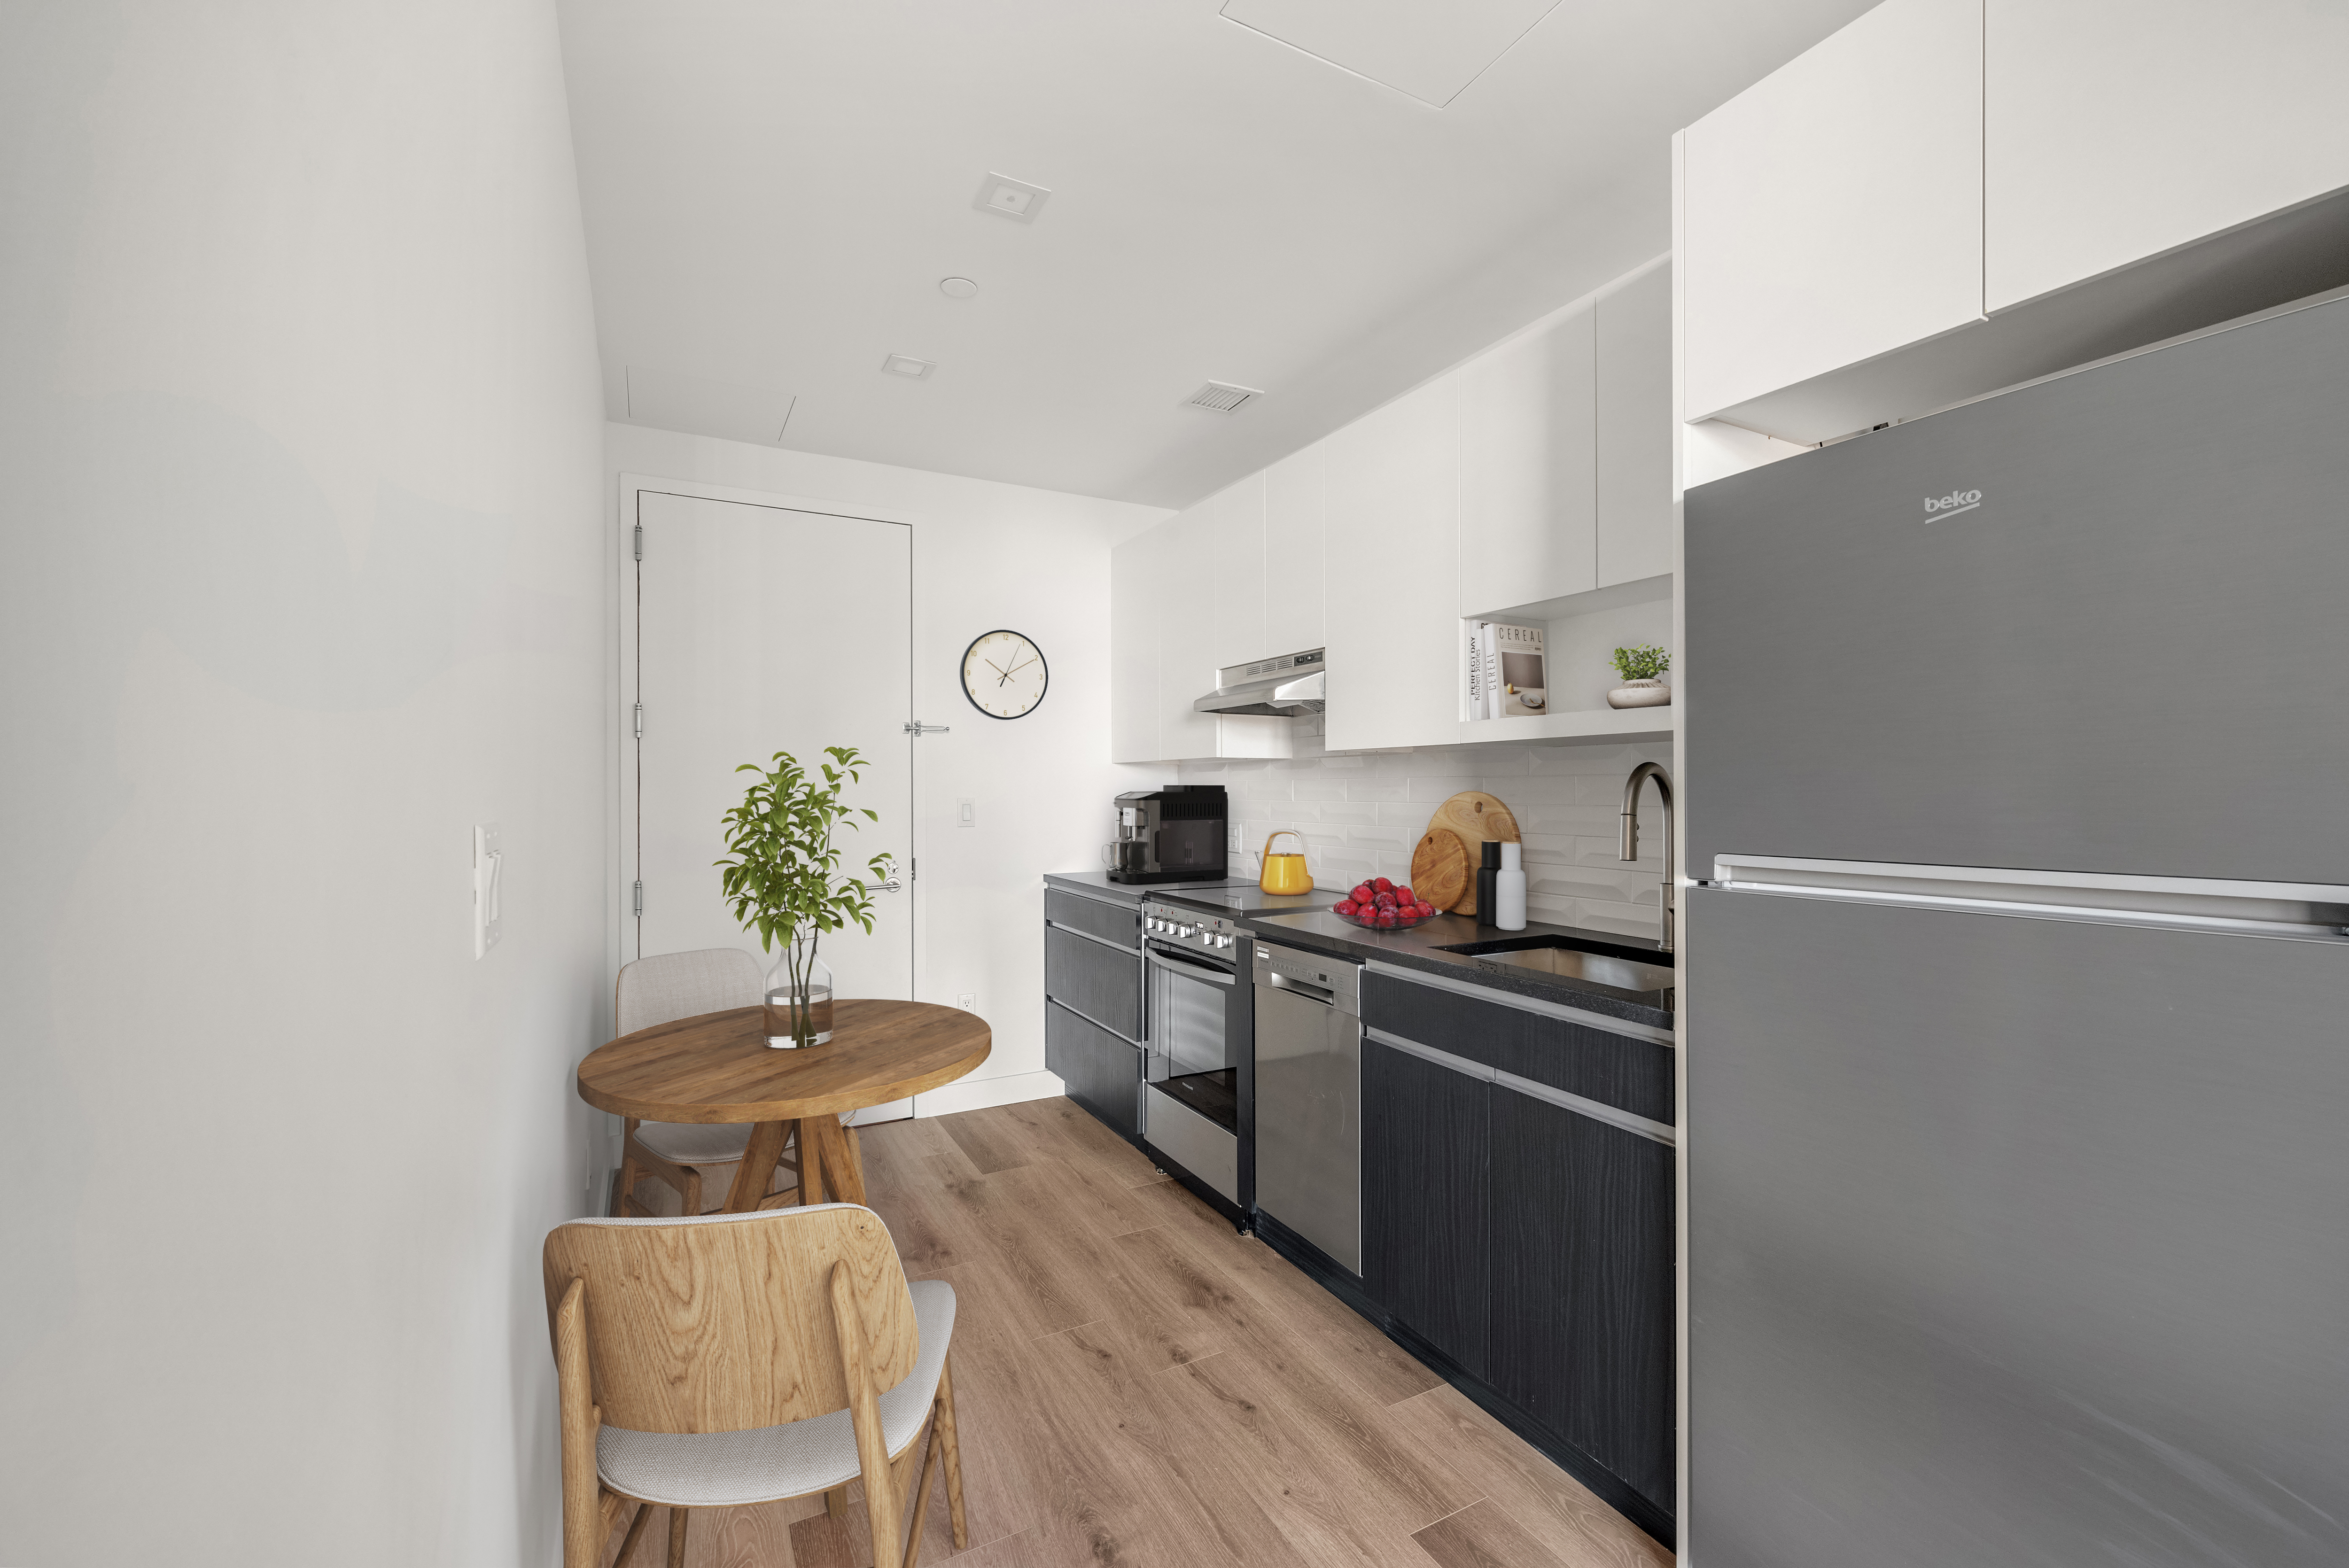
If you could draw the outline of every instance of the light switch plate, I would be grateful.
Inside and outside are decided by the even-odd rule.
[[[472,878],[473,898],[473,955],[479,960],[500,941],[502,934],[501,908],[502,892],[502,834],[500,823],[477,824],[473,830]]]
[[[960,799],[958,804],[957,827],[975,827],[975,800],[970,799]]]

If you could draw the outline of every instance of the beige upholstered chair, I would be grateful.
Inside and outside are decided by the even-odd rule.
[[[876,1213],[855,1204],[824,1204],[763,1212],[655,1219],[588,1219],[562,1225],[548,1235],[542,1260],[560,1388],[564,1568],[596,1568],[612,1529],[637,1503],[615,1568],[625,1568],[656,1505],[669,1508],[669,1563],[681,1563],[690,1510],[740,1506],[833,1491],[861,1476],[870,1520],[872,1561],[885,1568],[915,1568],[929,1503],[931,1473],[942,1458],[954,1546],[968,1547],[950,1366],[956,1294],[944,1281],[906,1282],[887,1231]],[[930,1429],[916,1478],[909,1460],[926,1421]]]

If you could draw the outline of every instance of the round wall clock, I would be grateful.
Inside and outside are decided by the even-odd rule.
[[[1050,673],[1040,651],[1026,635],[999,628],[978,636],[968,648],[963,661],[962,682],[968,697],[981,712],[998,719],[1015,719],[1033,711],[1044,698]]]

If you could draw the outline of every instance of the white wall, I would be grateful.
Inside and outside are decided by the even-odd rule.
[[[1642,793],[1640,860],[1629,865],[1618,860],[1621,789],[1630,770],[1644,759],[1670,763],[1670,745],[1479,744],[1349,753],[1326,751],[1320,717],[1294,719],[1294,757],[1286,759],[1183,763],[1182,782],[1224,784],[1244,853],[1234,857],[1233,876],[1257,877],[1268,835],[1284,828],[1301,832],[1317,888],[1337,892],[1371,875],[1408,881],[1412,853],[1437,806],[1457,791],[1484,790],[1509,808],[1523,839],[1529,914],[1533,920],[1655,939],[1659,933],[1661,820],[1653,787]]]
[[[1043,1075],[1041,900],[1043,872],[1095,869],[1112,830],[1112,798],[1123,790],[1173,781],[1165,770],[1116,767],[1109,758],[1109,562],[1112,544],[1170,514],[1159,509],[616,423],[607,426],[607,528],[618,527],[618,476],[632,473],[831,503],[911,523],[913,530],[916,717],[951,731],[916,742],[916,997],[949,1004],[969,992],[993,1031],[993,1055],[971,1078],[922,1099],[916,1110],[929,1115],[1059,1089]],[[1020,631],[1037,641],[1051,672],[1047,697],[1032,714],[1012,722],[989,718],[970,705],[958,684],[961,655],[974,636],[999,626]],[[957,802],[975,801],[976,826],[957,827]],[[616,577],[608,611],[616,628],[620,606]]]
[[[0,1561],[546,1564],[556,1559],[554,1398],[537,1260],[543,1233],[581,1209],[592,1126],[567,1072],[604,1033],[605,623],[597,368],[553,9],[542,0],[256,1],[193,6],[150,0],[26,0],[0,10],[0,464],[7,553],[0,596],[9,707],[0,951],[0,1075],[12,1190],[0,1215]],[[510,861],[504,944],[477,964],[470,944],[470,825],[502,820]]]

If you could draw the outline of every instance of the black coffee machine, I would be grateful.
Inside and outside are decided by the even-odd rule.
[[[1133,884],[1217,881],[1227,876],[1227,796],[1222,785],[1178,785],[1117,796],[1117,839],[1107,847],[1110,882]]]

